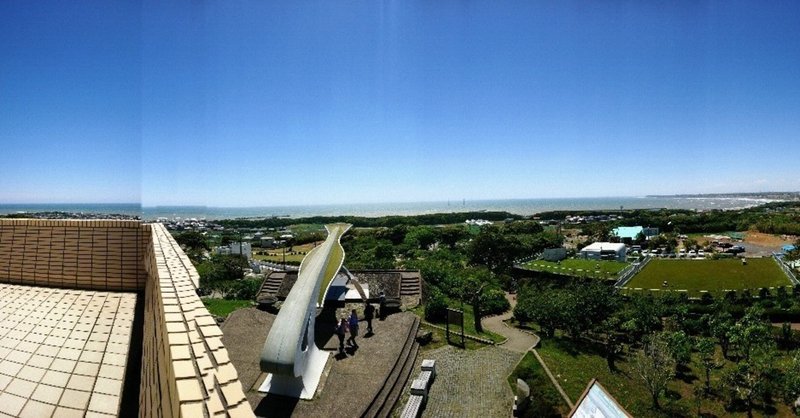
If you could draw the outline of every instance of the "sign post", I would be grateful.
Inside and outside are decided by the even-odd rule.
[[[448,308],[447,311],[446,334],[448,343],[452,342],[450,341],[450,325],[452,324],[460,327],[461,347],[465,347],[464,320],[464,316],[462,311]]]

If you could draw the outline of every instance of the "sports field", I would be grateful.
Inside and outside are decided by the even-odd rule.
[[[630,264],[616,261],[602,260],[572,259],[566,259],[559,262],[553,262],[541,260],[535,260],[521,264],[523,268],[534,271],[538,271],[580,277],[587,277],[609,279],[615,279],[619,272]]]
[[[671,260],[655,259],[650,262],[637,274],[628,283],[625,287],[630,290],[635,288],[669,290],[687,290],[690,296],[697,296],[701,290],[718,293],[728,290],[738,290],[750,289],[755,293],[763,287],[791,286],[790,281],[772,258],[753,258],[747,260],[747,264],[743,265],[740,259],[702,260]],[[665,289],[662,285],[665,280],[668,285]]]

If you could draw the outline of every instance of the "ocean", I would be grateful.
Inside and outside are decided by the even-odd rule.
[[[416,215],[420,214],[474,211],[504,211],[521,215],[526,215],[555,210],[599,210],[632,209],[652,209],[657,208],[698,210],[746,208],[766,203],[773,200],[740,197],[647,197],[568,198],[480,200],[425,202],[376,203],[324,205],[246,207],[176,206],[143,207],[138,204],[0,204],[0,214],[25,213],[56,211],[79,213],[119,214],[140,217],[145,220],[182,218],[213,219],[276,217],[338,216],[343,215],[374,217],[389,215]]]

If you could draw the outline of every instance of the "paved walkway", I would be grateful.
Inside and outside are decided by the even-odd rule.
[[[531,333],[527,333],[518,329],[508,326],[505,321],[511,318],[513,314],[513,309],[516,304],[516,297],[507,293],[506,297],[511,305],[511,308],[506,313],[482,319],[482,322],[485,328],[492,332],[502,335],[508,339],[501,346],[511,351],[521,353],[525,353],[539,343],[539,337]]]
[[[499,417],[510,416],[513,400],[513,395],[507,380],[519,360],[519,353],[495,346],[491,346],[475,350],[466,350],[450,346],[445,346],[425,353],[418,357],[418,363],[423,357],[436,360],[437,377],[430,390],[428,403],[422,417]],[[419,369],[419,363],[414,368],[416,374]],[[403,404],[399,404],[397,408],[402,409]]]
[[[485,318],[483,322],[484,327],[493,332],[505,336],[508,340],[500,346],[512,351],[519,353],[525,353],[530,350],[535,356],[544,369],[549,378],[571,409],[574,404],[560,385],[551,372],[544,361],[533,347],[539,344],[540,339],[537,335],[525,332],[513,327],[509,326],[505,321],[511,318],[513,314],[513,309],[516,304],[516,297],[507,293],[506,297],[511,305],[511,309],[507,312],[501,315]]]

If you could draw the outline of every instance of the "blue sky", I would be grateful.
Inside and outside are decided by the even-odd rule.
[[[651,194],[800,190],[800,21],[800,2],[715,3],[631,2],[169,2],[147,2],[36,3],[7,0],[0,5],[0,202],[142,201],[145,205],[182,204],[241,206],[543,197],[624,196]]]

